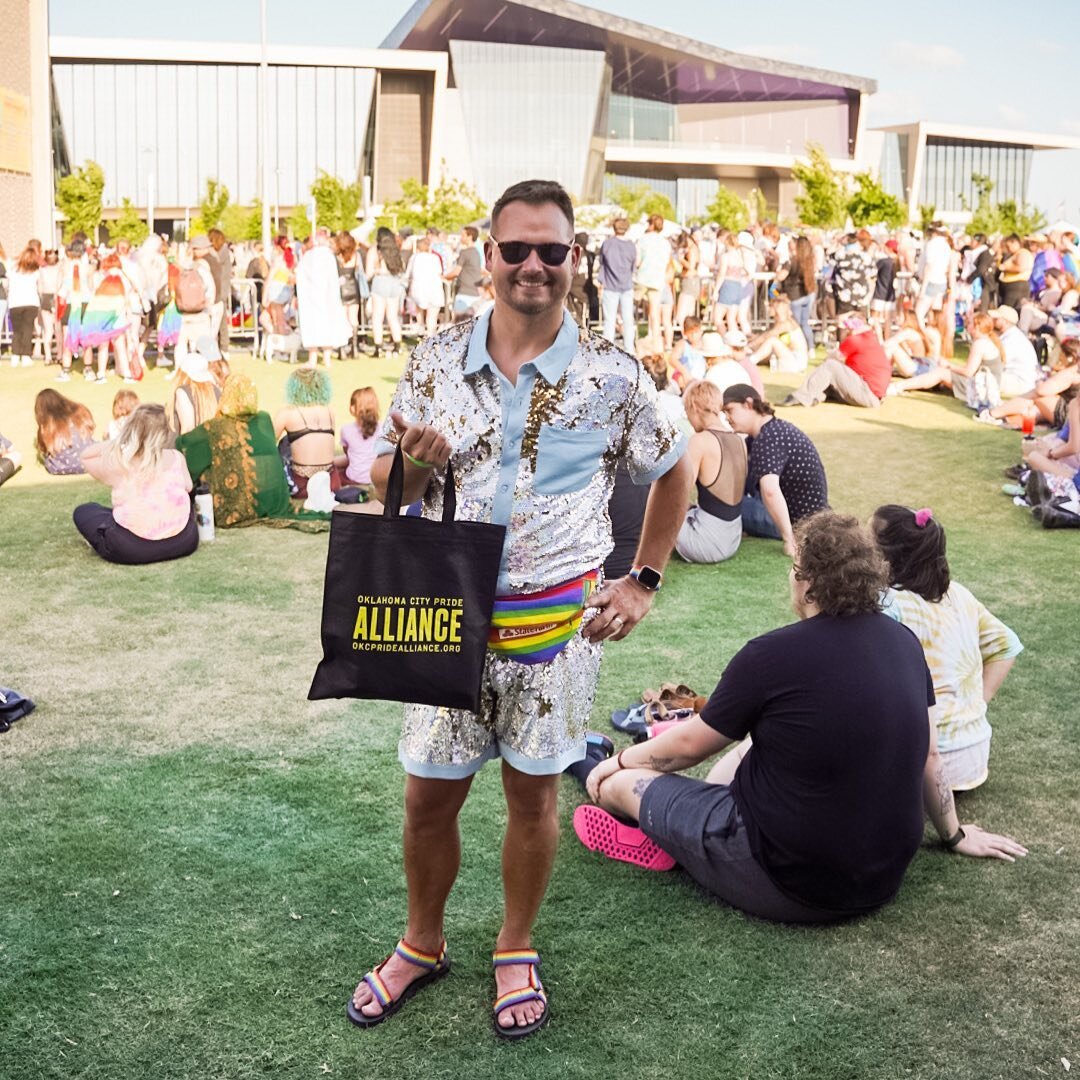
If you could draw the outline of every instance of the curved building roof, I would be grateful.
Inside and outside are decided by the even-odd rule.
[[[417,0],[383,42],[383,48],[447,51],[451,40],[557,47],[605,52],[612,67],[612,89],[615,93],[676,104],[792,100],[842,100],[856,94],[876,92],[875,80],[737,53],[565,0]]]

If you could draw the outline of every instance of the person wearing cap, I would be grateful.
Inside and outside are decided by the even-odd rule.
[[[892,373],[892,364],[874,330],[860,317],[850,316],[843,322],[848,335],[840,343],[838,351],[833,353],[791,394],[780,404],[785,407],[796,405],[812,407],[826,400],[832,400],[859,407],[877,408],[887,393]]]
[[[705,359],[706,368],[704,379],[723,391],[728,387],[746,381],[746,373],[740,364],[734,360],[730,348],[726,345],[722,336],[716,332],[707,332],[702,336],[701,351]]]
[[[181,325],[175,351],[177,361],[192,348],[198,339],[207,335],[217,336],[217,328],[214,324],[214,307],[217,301],[217,288],[210,261],[214,256],[211,242],[206,234],[198,234],[191,239],[189,246],[191,266],[183,268],[181,275],[193,269],[199,275],[205,299],[201,310],[181,312]]]
[[[890,238],[886,242],[876,263],[876,275],[873,293],[870,304],[871,321],[883,339],[891,334],[896,305],[895,277],[898,267],[897,242]]]
[[[179,359],[172,396],[166,406],[167,417],[171,428],[175,434],[185,434],[217,415],[221,392],[216,383],[210,370],[210,362],[222,358],[215,339],[208,331],[198,341],[198,351],[184,353]]]
[[[1030,340],[1019,328],[1019,316],[1016,308],[1003,304],[989,312],[1003,350],[1003,367],[1000,389],[1003,397],[1008,398],[1023,396],[1033,390],[1041,377],[1041,371],[1036,352]]]
[[[748,437],[748,465],[745,494],[741,504],[743,531],[750,536],[782,540],[786,554],[794,554],[794,527],[801,519],[828,507],[828,491],[826,474],[819,454],[811,440],[796,426],[775,416],[771,405],[750,385],[743,383],[726,388],[723,397],[723,412],[733,430]]]

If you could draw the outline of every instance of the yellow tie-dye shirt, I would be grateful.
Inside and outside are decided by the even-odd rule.
[[[992,614],[962,585],[954,581],[941,601],[932,603],[910,591],[889,589],[884,599],[884,613],[911,629],[920,640],[932,676],[937,703],[932,710],[936,720],[939,751],[943,753],[963,749],[983,741],[991,736],[983,694],[982,672],[984,664],[1016,657],[1024,649],[1016,634]]]

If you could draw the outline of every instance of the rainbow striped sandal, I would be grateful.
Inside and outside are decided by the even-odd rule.
[[[446,953],[446,943],[444,938],[438,954],[426,954],[412,947],[402,938],[398,943],[392,955],[363,977],[360,985],[366,983],[383,1009],[379,1015],[367,1016],[355,1007],[351,997],[347,1005],[348,1019],[357,1026],[363,1028],[372,1027],[392,1016],[412,997],[421,990],[449,973],[451,965]],[[397,999],[393,999],[380,976],[381,971],[385,965],[395,954],[408,963],[425,970],[426,974],[418,977],[403,990]]]
[[[526,964],[530,965],[528,985],[506,993],[497,998],[493,1007],[493,1023],[496,1033],[504,1039],[513,1040],[524,1038],[543,1027],[549,1019],[550,1011],[546,995],[538,975],[540,960],[538,952],[530,949],[514,950],[496,950],[492,955],[493,967]],[[529,1025],[504,1027],[497,1022],[501,1012],[507,1008],[532,1001],[539,1001],[545,1006],[539,1018]]]

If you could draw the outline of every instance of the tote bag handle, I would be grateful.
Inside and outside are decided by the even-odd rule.
[[[396,517],[400,515],[403,494],[404,474],[404,461],[402,448],[397,445],[387,483],[387,494],[383,516]],[[447,523],[453,522],[456,514],[456,487],[452,467],[449,461],[446,467],[442,522]]]

